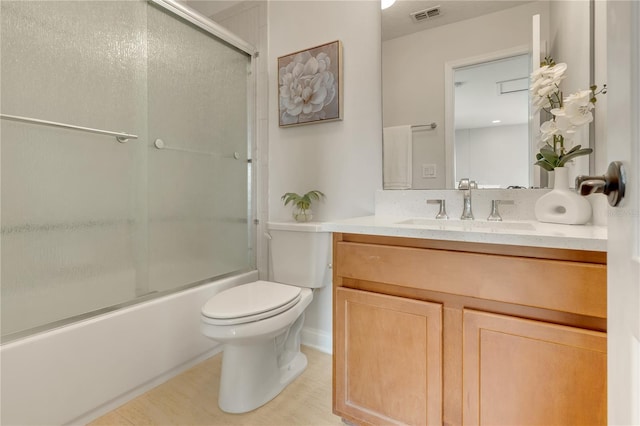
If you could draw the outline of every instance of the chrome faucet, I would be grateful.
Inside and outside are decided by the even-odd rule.
[[[471,181],[467,178],[462,178],[459,182],[458,189],[463,191],[464,201],[463,207],[463,211],[461,216],[461,220],[473,220],[474,218],[472,211],[471,198],[471,189],[477,189],[477,184],[475,181]]]

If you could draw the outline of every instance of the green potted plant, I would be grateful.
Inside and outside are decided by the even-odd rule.
[[[293,205],[294,209],[292,214],[295,221],[300,222],[306,222],[311,221],[313,217],[311,207],[313,200],[320,200],[326,196],[319,190],[312,190],[302,195],[296,193],[290,192],[285,193],[281,198],[285,206],[291,203]]]

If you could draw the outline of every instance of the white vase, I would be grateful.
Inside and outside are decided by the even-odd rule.
[[[553,173],[554,179],[553,190],[540,197],[536,202],[535,207],[535,215],[538,221],[542,222],[566,224],[585,224],[590,220],[592,213],[591,205],[587,199],[574,191],[569,189],[568,174],[568,169],[564,167],[556,167]]]

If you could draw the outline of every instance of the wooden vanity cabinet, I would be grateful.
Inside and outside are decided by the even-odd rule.
[[[572,250],[539,248],[336,233],[334,237],[334,413],[355,424],[471,425],[480,424],[503,425],[606,424],[606,253]]]

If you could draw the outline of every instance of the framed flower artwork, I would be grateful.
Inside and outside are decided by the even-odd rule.
[[[279,127],[285,127],[339,120],[343,119],[343,110],[342,45],[340,41],[334,41],[325,44],[279,57],[278,62],[279,96]]]

